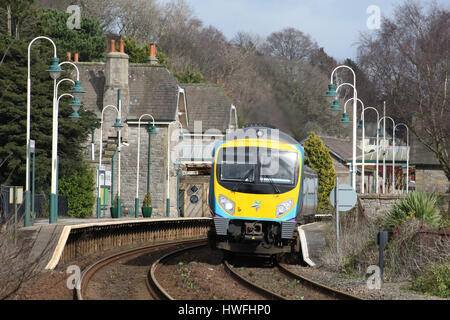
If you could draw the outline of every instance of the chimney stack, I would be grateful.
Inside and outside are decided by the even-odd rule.
[[[115,52],[115,40],[110,40],[110,51],[108,52],[112,53]]]
[[[118,107],[117,96],[118,89],[121,89],[121,114],[123,120],[128,113],[129,97],[129,56],[124,51],[124,41],[120,39],[119,46],[119,50],[115,51],[115,40],[109,40],[109,51],[106,55],[105,76],[105,80],[103,98],[103,106],[113,105]],[[112,113],[108,113],[104,120],[107,124],[104,128],[104,137],[115,136],[116,134],[112,127],[113,124],[117,115]],[[128,130],[126,126],[122,130],[122,137],[123,141],[128,141]]]
[[[148,58],[147,57],[147,62],[151,64],[151,65],[155,65],[158,64],[158,61],[156,57],[156,46],[153,42],[151,45],[150,43],[150,54]]]
[[[123,53],[124,53],[124,40],[120,40],[120,52]]]

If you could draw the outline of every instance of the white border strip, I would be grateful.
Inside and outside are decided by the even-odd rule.
[[[300,242],[302,250],[303,258],[306,263],[312,267],[316,266],[316,264],[309,258],[309,254],[307,244],[306,236],[304,231],[302,227],[304,226],[298,226],[298,228],[297,228],[300,238]]]
[[[134,223],[153,222],[164,221],[189,220],[212,220],[212,218],[206,217],[187,217],[185,218],[161,218],[125,220],[117,220],[101,221],[89,223],[85,223],[73,225],[66,225],[63,229],[58,241],[57,245],[53,253],[52,257],[44,269],[48,270],[53,270],[57,265],[61,257],[71,230],[74,229],[85,228],[95,226],[102,226],[123,224]]]

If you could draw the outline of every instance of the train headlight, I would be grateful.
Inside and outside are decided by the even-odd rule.
[[[219,202],[221,206],[228,214],[233,215],[234,215],[235,211],[235,203],[226,197],[222,195],[219,195]]]
[[[293,206],[293,200],[291,199],[289,199],[279,204],[276,209],[276,217],[278,218],[290,211]]]

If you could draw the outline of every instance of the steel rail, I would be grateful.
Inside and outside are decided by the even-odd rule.
[[[147,253],[158,249],[165,248],[169,248],[176,245],[176,246],[194,243],[200,241],[204,242],[206,240],[202,238],[203,239],[193,239],[160,243],[124,251],[112,255],[97,261],[84,270],[74,290],[74,298],[78,300],[83,300],[86,298],[84,296],[88,287],[89,282],[92,277],[97,271],[110,264],[120,259],[139,254]]]
[[[362,298],[340,291],[322,284],[321,284],[306,277],[293,272],[287,268],[285,264],[278,263],[278,267],[280,271],[287,276],[300,281],[304,285],[329,297],[341,300],[363,300]]]
[[[240,275],[235,271],[233,269],[230,265],[226,260],[223,260],[223,264],[224,266],[226,271],[235,278],[235,279],[246,287],[258,293],[271,300],[287,300],[286,298],[274,292],[264,288],[248,280]]]
[[[184,248],[174,251],[168,253],[164,255],[153,263],[148,273],[147,280],[147,288],[153,291],[163,300],[175,300],[163,287],[156,279],[156,272],[163,262],[173,257],[181,254],[182,252],[196,248],[202,247],[206,247],[208,244],[199,244],[201,245],[196,245]]]

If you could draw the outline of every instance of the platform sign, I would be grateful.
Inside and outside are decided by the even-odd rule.
[[[357,200],[357,196],[356,192],[352,187],[352,186],[344,184],[338,184],[337,187],[337,195],[338,201],[339,211],[347,211],[352,209],[355,205]],[[335,198],[336,188],[333,188],[333,189],[330,194],[330,201],[334,208],[335,204]]]
[[[336,187],[331,190],[330,197],[330,201],[335,209],[336,236],[336,248],[338,256],[340,256],[340,251],[339,240],[340,236],[339,211],[347,211],[351,209],[355,206],[357,200],[357,196],[356,191],[351,187],[353,186],[343,184],[339,184],[339,180],[336,176]]]

